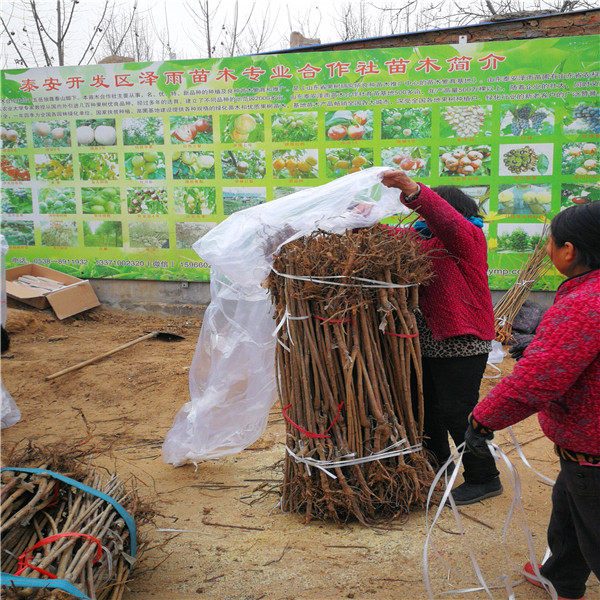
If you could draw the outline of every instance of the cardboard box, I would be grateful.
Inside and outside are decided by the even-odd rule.
[[[100,305],[96,295],[89,281],[65,274],[56,270],[34,264],[27,264],[6,270],[6,290],[7,296],[29,305],[42,309],[51,306],[57,317],[63,319]],[[47,293],[29,287],[18,283],[18,278],[23,275],[31,275],[45,277],[64,284],[66,287]]]

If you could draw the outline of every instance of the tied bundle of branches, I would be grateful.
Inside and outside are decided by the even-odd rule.
[[[124,520],[111,504],[99,497],[46,475],[7,470],[2,472],[1,481],[2,510],[0,531],[2,536],[1,572],[48,581],[54,577],[72,583],[90,598],[98,600],[121,600],[133,565],[140,555],[139,542],[135,559],[130,555],[131,547],[130,532]],[[134,491],[128,491],[115,474],[102,475],[97,471],[81,464],[85,451],[71,450],[64,453],[37,449],[30,445],[17,456],[10,456],[8,462],[11,467],[36,467],[57,472],[59,467],[62,474],[111,497],[129,513],[136,523],[151,519],[153,511],[141,503]],[[52,600],[69,596],[63,592],[46,589],[17,587],[12,585],[2,585],[2,597],[9,599]]]
[[[354,517],[364,524],[383,523],[424,503],[433,474],[421,448],[423,425],[420,348],[414,313],[417,303],[417,285],[431,278],[429,258],[421,252],[413,231],[404,227],[397,236],[379,226],[338,235],[319,232],[284,245],[274,259],[273,271],[267,280],[279,325],[276,365],[282,408],[287,421],[287,447],[281,508],[311,517],[344,521]]]
[[[523,306],[536,282],[551,266],[545,248],[547,240],[548,225],[546,224],[543,229],[542,234],[533,252],[521,269],[516,281],[506,292],[494,308],[494,315],[496,335],[495,339],[503,344],[510,342],[512,337],[512,325],[515,318]]]

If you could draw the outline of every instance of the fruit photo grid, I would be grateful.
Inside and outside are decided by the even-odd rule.
[[[8,123],[1,133],[4,152],[2,177],[15,184],[3,189],[3,211],[9,220],[5,227],[13,240],[27,246],[36,242],[34,224],[39,219],[40,245],[62,246],[77,245],[77,220],[65,220],[60,226],[50,224],[69,215],[93,215],[82,222],[83,245],[123,247],[123,232],[139,230],[123,227],[124,214],[155,218],[159,215],[187,215],[176,228],[183,239],[187,219],[226,215],[246,207],[377,164],[398,167],[429,184],[443,183],[442,178],[465,180],[463,188],[488,188],[478,199],[493,215],[512,216],[548,215],[554,210],[552,184],[536,178],[552,175],[553,144],[536,142],[554,134],[556,107],[534,107],[530,105],[502,105],[498,132],[494,131],[493,107],[485,104],[400,109],[292,111],[285,113],[254,113],[112,118],[68,121],[32,121],[29,134],[23,122]],[[598,107],[580,102],[563,110],[563,137],[560,160],[561,175],[595,176],[599,150],[594,142],[568,142],[570,136],[594,135],[598,127]],[[597,183],[564,183],[558,191],[559,206],[592,200],[598,196]],[[161,231],[160,244],[148,237],[132,236],[129,247],[168,248],[172,241],[167,222],[157,222],[154,232]],[[493,194],[488,184],[494,150],[500,158],[497,171],[502,180]],[[121,234],[95,238],[87,231],[101,226],[95,219],[119,221],[105,226]],[[69,235],[59,235],[60,245],[44,232],[58,228]],[[21,151],[28,148],[28,133],[33,147],[33,165]],[[14,223],[12,219],[28,215],[40,217]],[[67,185],[75,179],[74,168],[83,185]],[[492,132],[507,144],[493,144]],[[33,170],[33,179],[27,188],[16,184],[30,179]],[[533,142],[523,144],[509,138],[524,138]],[[185,247],[184,243],[175,237],[175,247]],[[455,144],[464,139],[483,142]],[[271,159],[271,169],[267,169],[267,154]]]

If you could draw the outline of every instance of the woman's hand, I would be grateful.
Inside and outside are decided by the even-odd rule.
[[[409,177],[401,170],[390,170],[383,173],[382,180],[383,185],[393,188],[399,188],[407,197],[417,192],[419,188],[417,183]]]

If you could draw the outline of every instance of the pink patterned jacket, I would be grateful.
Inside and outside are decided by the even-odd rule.
[[[600,269],[564,281],[558,289],[554,305],[546,313],[532,342],[510,376],[504,378],[474,409],[473,414],[476,421],[493,430],[503,429],[537,412],[541,427],[546,436],[563,449],[600,456]]]

